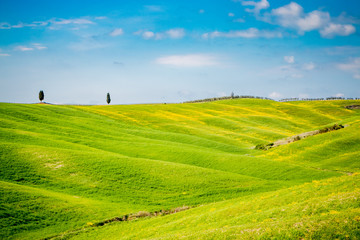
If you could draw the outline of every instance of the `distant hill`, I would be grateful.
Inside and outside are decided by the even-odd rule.
[[[18,104],[0,103],[0,193],[1,202],[0,239],[28,239],[59,238],[90,239],[144,239],[148,238],[175,239],[181,238],[192,239],[286,238],[291,239],[311,238],[324,239],[342,238],[355,239],[360,238],[360,174],[360,109],[344,107],[359,105],[360,100],[314,101],[279,102],[260,99],[230,99],[210,102],[175,104],[84,106],[40,104]],[[335,124],[349,125],[342,129],[312,136],[265,151],[254,149],[256,145],[269,143],[295,135],[324,128]],[[145,217],[130,221],[113,222],[101,227],[96,223],[142,211]],[[158,212],[176,208],[186,206],[192,209],[164,216],[147,216],[146,212]]]

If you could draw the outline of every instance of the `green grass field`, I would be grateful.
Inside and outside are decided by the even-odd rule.
[[[360,109],[349,110],[343,106],[360,104],[360,100],[279,102],[255,99],[237,99],[204,103],[88,106],[0,103],[0,239],[41,239],[53,237],[59,239],[239,239],[360,239]],[[258,144],[264,144],[305,132],[319,129],[336,124],[347,125],[342,129],[313,136],[265,151],[253,149]],[[151,212],[175,208],[189,205],[189,210],[165,216],[149,217],[127,222],[114,222],[97,228],[95,223],[111,218],[141,211]]]

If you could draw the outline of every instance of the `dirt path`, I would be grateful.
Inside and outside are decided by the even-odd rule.
[[[272,147],[276,147],[282,145],[288,144],[305,138],[307,137],[316,135],[320,133],[320,130],[316,130],[312,131],[303,133],[283,139],[278,140],[273,143]]]
[[[334,124],[334,125],[330,127],[326,127],[322,129],[311,131],[292,136],[284,139],[281,139],[269,144],[261,144],[256,146],[255,149],[266,150],[270,149],[271,148],[287,144],[297,141],[301,140],[310,136],[314,136],[315,135],[329,132],[337,130],[339,130],[348,126],[349,125]]]

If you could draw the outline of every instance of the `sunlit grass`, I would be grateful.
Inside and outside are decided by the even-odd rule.
[[[293,214],[285,218],[276,208],[277,201],[286,205],[295,202],[294,206],[307,207],[314,200],[312,192],[319,185],[325,200],[328,191],[342,194],[336,181],[343,182],[346,193],[358,195],[358,187],[349,183],[358,179],[348,174],[360,171],[359,160],[359,110],[348,110],[343,107],[360,101],[327,101],[282,103],[273,101],[253,99],[238,99],[207,103],[185,104],[124,105],[94,106],[69,106],[17,104],[0,104],[0,144],[1,238],[33,239],[46,237],[84,227],[89,223],[140,211],[155,211],[183,206],[196,206],[196,208],[170,216],[102,228],[96,231],[87,233],[93,238],[98,234],[101,239],[107,234],[128,238],[155,237],[156,229],[160,228],[159,236],[167,238],[182,236],[196,239],[195,228],[199,229],[201,238],[235,238],[240,233],[250,237],[288,236],[305,237],[306,224],[293,232],[287,222],[299,222],[299,211],[293,209]],[[349,124],[344,129],[311,137],[266,151],[255,150],[254,146],[323,127],[334,123]],[[351,220],[358,207],[351,203],[346,211],[339,204],[330,209],[330,214],[303,215],[316,225],[323,221],[325,226],[337,214],[350,224],[342,224],[340,228],[354,230]],[[145,228],[142,236],[137,230]],[[329,234],[318,230],[318,234]],[[273,194],[281,196],[273,199]],[[304,191],[311,186],[312,190]]]
[[[74,239],[89,239],[96,238],[101,239],[105,238],[110,239],[175,239],[180,237],[186,239],[252,239],[256,238],[267,239],[271,238],[282,239],[304,238],[309,239],[330,239],[339,238],[358,239],[360,232],[360,206],[359,202],[360,194],[359,176],[343,176],[319,181],[315,181],[286,189],[239,198],[206,205],[169,216],[140,220],[136,222],[114,224],[99,229],[89,229],[85,232],[74,236]]]

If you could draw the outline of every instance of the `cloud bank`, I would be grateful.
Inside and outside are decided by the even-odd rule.
[[[288,4],[278,8],[274,9],[269,13],[265,13],[261,20],[274,24],[279,25],[285,28],[296,30],[302,36],[305,32],[314,31],[314,30],[319,31],[320,35],[324,38],[332,38],[338,36],[347,36],[353,34],[356,30],[354,26],[350,24],[335,23],[328,12],[321,11],[317,10],[312,11],[308,13],[305,13],[303,7],[298,4],[294,2]]]
[[[256,28],[251,28],[244,30],[240,30],[225,32],[216,31],[202,34],[202,38],[206,39],[211,38],[221,38],[219,37],[228,38],[280,38],[283,36],[281,32],[277,31],[264,30],[260,30]]]

